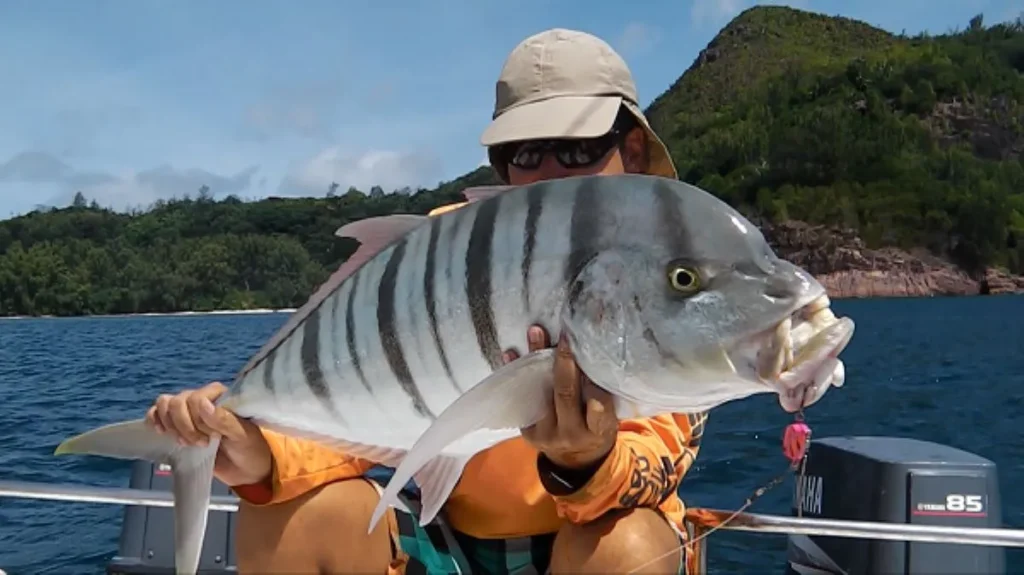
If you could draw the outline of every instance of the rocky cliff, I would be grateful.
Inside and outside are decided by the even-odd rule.
[[[981,278],[975,278],[953,264],[922,251],[912,253],[894,248],[868,249],[853,230],[835,227],[815,226],[793,221],[776,224],[761,224],[762,230],[779,255],[811,272],[824,284],[833,298],[960,296],[986,294],[1024,293],[1024,277],[1011,275],[1001,270],[989,269]]]

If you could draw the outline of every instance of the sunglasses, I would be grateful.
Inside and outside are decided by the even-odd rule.
[[[503,163],[524,170],[533,170],[538,168],[546,154],[551,153],[559,164],[566,169],[577,169],[589,167],[599,162],[614,148],[619,145],[625,132],[622,128],[615,127],[604,135],[593,138],[581,139],[548,139],[509,143],[498,147],[497,154]]]

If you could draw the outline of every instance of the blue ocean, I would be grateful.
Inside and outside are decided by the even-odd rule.
[[[816,437],[843,435],[891,435],[935,441],[973,452],[998,463],[1005,525],[1024,528],[1024,492],[1014,489],[1024,481],[1024,312],[1023,297],[839,300],[833,307],[857,321],[857,333],[843,357],[848,371],[845,387],[832,390],[806,414]],[[218,379],[227,380],[286,319],[286,314],[0,320],[0,479],[127,486],[129,463],[99,458],[52,456],[53,448],[64,438],[98,425],[141,415],[157,395]],[[0,499],[0,567],[10,575],[101,573],[116,550],[123,510],[119,506]],[[735,402],[713,411],[697,464],[680,486],[688,505],[735,509],[756,489],[782,472],[786,463],[780,452],[780,433],[789,420],[773,397],[761,396]],[[710,573],[782,573],[785,565],[785,536],[718,531],[709,538]],[[751,512],[789,514],[791,480],[758,499]],[[1009,570],[1024,572],[1024,551],[1007,552]]]

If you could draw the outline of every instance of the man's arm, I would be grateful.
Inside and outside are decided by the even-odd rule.
[[[694,415],[678,414],[621,421],[614,446],[605,458],[589,469],[561,469],[541,455],[538,466],[542,482],[548,492],[554,496],[559,515],[574,523],[585,523],[598,518],[609,510],[640,507],[656,508],[676,491],[682,478],[689,470],[697,456],[707,416],[706,412]]]
[[[259,428],[270,449],[272,465],[270,474],[265,480],[257,483],[231,487],[238,497],[253,505],[267,505],[287,501],[329,483],[358,477],[374,465],[370,462],[356,458],[326,447],[314,441],[292,437],[269,430]]]

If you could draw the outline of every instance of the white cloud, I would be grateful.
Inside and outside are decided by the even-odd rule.
[[[656,28],[641,22],[630,22],[626,26],[615,42],[615,46],[616,50],[626,57],[639,55],[650,51],[661,40],[660,31]]]
[[[264,141],[286,136],[296,136],[309,139],[325,139],[333,137],[342,89],[340,81],[336,77],[299,84],[276,87],[263,97],[254,101],[243,110],[237,134],[244,140]]]
[[[716,26],[731,18],[739,13],[747,7],[748,3],[743,0],[693,0],[690,15],[692,24],[697,27],[714,25]]]
[[[82,187],[78,190],[70,191],[65,203],[69,202],[75,191],[81,191],[90,201],[96,200],[100,205],[117,209],[125,209],[135,207],[144,208],[161,199],[180,198],[188,195],[194,198],[202,186],[208,186],[210,193],[215,196],[221,197],[232,194],[238,194],[249,188],[258,167],[252,166],[230,176],[220,175],[198,168],[176,169],[168,164],[151,169],[123,174],[109,181]]]
[[[63,181],[73,176],[74,170],[67,164],[51,154],[35,151],[23,151],[0,165],[0,181],[43,183],[50,182]]]
[[[437,184],[441,176],[440,160],[431,153],[382,150],[374,150],[361,153],[350,153],[338,146],[333,146],[292,167],[281,183],[281,192],[291,195],[324,195],[332,183],[337,183],[342,191],[353,186],[365,192],[376,184],[388,192],[407,186],[413,188],[420,186],[429,187]]]
[[[800,9],[808,9],[811,0],[693,0],[690,13],[692,26],[697,28],[706,27],[719,28],[743,11],[753,6],[766,5],[780,5]]]
[[[233,175],[225,176],[196,168],[180,169],[165,165],[146,170],[115,174],[78,170],[53,155],[44,152],[26,151],[16,155],[6,162],[0,164],[0,182],[49,185],[50,190],[54,186],[59,190],[43,204],[58,206],[68,205],[76,192],[81,191],[90,201],[94,200],[102,206],[122,210],[135,207],[145,208],[157,200],[190,195],[194,197],[201,186],[206,185],[214,196],[236,194],[248,189],[259,167],[252,166]]]

